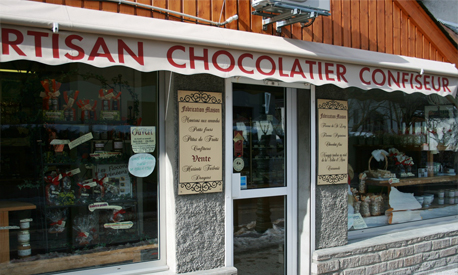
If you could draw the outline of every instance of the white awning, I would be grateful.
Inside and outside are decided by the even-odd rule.
[[[2,47],[0,62],[6,62],[16,60],[30,60],[52,65],[57,65],[75,62],[88,64],[98,67],[105,67],[118,65],[127,66],[140,71],[154,71],[163,70],[186,74],[209,73],[223,78],[237,76],[248,77],[254,79],[275,79],[287,82],[306,82],[316,85],[333,84],[342,88],[355,87],[367,90],[376,88],[388,91],[400,90],[409,93],[420,92],[424,94],[456,95],[458,87],[458,71],[453,64],[310,42],[214,27],[86,9],[28,1],[0,0],[0,14]],[[58,31],[52,32],[53,26],[58,26]]]

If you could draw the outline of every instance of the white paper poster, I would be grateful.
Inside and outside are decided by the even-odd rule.
[[[128,167],[129,172],[133,175],[137,177],[141,177],[141,178],[149,176],[154,170],[156,164],[156,160],[154,156],[153,156],[149,154],[144,153],[140,154],[136,154],[130,157]]]
[[[155,125],[150,127],[131,127],[131,141],[132,149],[134,153],[149,153],[154,152],[156,145],[156,129]]]

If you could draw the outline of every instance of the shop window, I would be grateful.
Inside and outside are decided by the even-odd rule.
[[[354,172],[354,176],[351,180],[351,196],[349,196],[349,227],[351,231],[421,221],[425,224],[433,224],[432,219],[448,217],[454,219],[458,212],[458,177],[456,173],[458,166],[457,144],[458,140],[458,116],[457,101],[453,98],[446,98],[434,95],[427,96],[419,93],[407,94],[400,92],[389,93],[378,90],[363,91],[356,89],[347,89],[349,122],[349,163]]]
[[[18,61],[9,63],[2,63],[0,71],[1,91],[1,176],[0,209],[2,216],[2,241],[7,240],[10,245],[1,244],[0,274],[31,274],[154,261],[160,259],[158,247],[159,231],[158,198],[158,94],[157,73],[142,73],[125,67],[97,68],[81,64],[50,66],[28,61]],[[130,157],[144,153],[142,163]],[[138,132],[143,134],[143,140],[138,141]]]

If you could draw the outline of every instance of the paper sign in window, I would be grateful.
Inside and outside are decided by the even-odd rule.
[[[136,154],[130,157],[128,165],[128,169],[131,174],[137,177],[141,177],[141,178],[149,176],[154,170],[156,164],[156,160],[154,156],[153,156],[149,154],[144,153],[140,154]]]
[[[134,153],[149,153],[154,152],[156,145],[156,127],[152,126],[150,127],[131,127],[131,139],[132,149]]]

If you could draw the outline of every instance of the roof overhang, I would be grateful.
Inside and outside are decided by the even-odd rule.
[[[453,64],[310,42],[259,34],[158,19],[28,1],[0,0],[0,19],[2,46],[0,61],[5,62],[16,60],[30,60],[52,65],[57,65],[75,62],[101,67],[121,65],[141,71],[156,71],[163,70],[186,74],[208,73],[224,78],[238,76],[256,79],[275,79],[286,82],[304,82],[316,85],[333,84],[342,88],[355,87],[367,90],[376,88],[388,91],[400,90],[409,93],[437,94],[443,96],[451,95],[455,97],[458,87],[458,71]],[[53,27],[58,27],[53,34]]]

